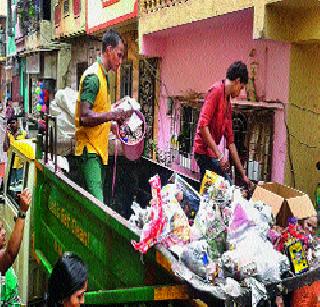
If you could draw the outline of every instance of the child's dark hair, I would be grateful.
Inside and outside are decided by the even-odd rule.
[[[237,61],[233,63],[232,63],[228,69],[226,74],[226,78],[232,81],[237,80],[235,79],[240,79],[240,83],[245,84],[249,83],[248,82],[248,70],[246,64],[241,61]]]
[[[62,301],[69,297],[75,292],[83,288],[88,278],[88,272],[86,266],[79,256],[73,253],[66,252],[59,258],[52,271],[48,284],[48,306],[51,307],[60,306],[62,303]]]

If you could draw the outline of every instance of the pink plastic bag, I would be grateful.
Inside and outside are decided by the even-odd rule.
[[[159,238],[163,231],[164,226],[166,222],[166,220],[163,214],[162,204],[161,189],[161,181],[158,175],[151,178],[149,182],[151,184],[152,194],[153,199],[152,200],[151,221],[144,226],[142,232],[139,244],[135,241],[131,242],[136,250],[137,250],[144,254],[155,244],[158,243]]]
[[[240,204],[237,204],[234,210],[233,218],[230,226],[230,230],[232,231],[236,231],[241,227],[247,225],[249,222],[248,216]]]

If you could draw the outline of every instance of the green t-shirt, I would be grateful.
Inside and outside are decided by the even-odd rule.
[[[99,83],[98,76],[96,75],[90,75],[86,76],[83,82],[82,90],[80,96],[81,103],[82,102],[87,102],[91,104],[91,106],[94,102],[98,93],[99,89]]]
[[[94,75],[90,75],[86,76],[83,82],[82,90],[80,94],[80,101],[83,102],[87,102],[91,104],[91,106],[94,102],[98,93],[99,89],[99,81],[98,76],[93,74]],[[108,90],[109,88],[109,82],[107,72],[103,67],[104,74],[106,75]],[[101,59],[102,58],[97,58],[97,62],[102,65]]]
[[[7,271],[5,277],[5,286],[1,285],[2,289],[1,296],[1,302],[6,304],[6,306],[20,306],[19,302],[18,291],[18,287],[17,278],[13,268],[11,266]]]

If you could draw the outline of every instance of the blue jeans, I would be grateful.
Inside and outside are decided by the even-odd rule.
[[[195,160],[196,160],[200,170],[200,183],[202,183],[203,178],[205,174],[206,170],[212,171],[223,177],[231,183],[231,178],[228,173],[227,173],[222,170],[218,160],[214,158],[201,154],[195,154]]]

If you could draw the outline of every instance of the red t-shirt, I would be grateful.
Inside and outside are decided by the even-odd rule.
[[[234,143],[234,138],[232,126],[232,110],[231,103],[225,99],[225,86],[223,81],[220,81],[212,86],[209,91],[206,97],[200,113],[198,125],[197,130],[194,141],[194,147],[193,149],[194,153],[203,154],[208,155],[206,156],[217,158],[217,155],[210,149],[208,147],[207,143],[203,139],[199,128],[202,127],[208,126],[211,135],[215,141],[217,145],[220,144],[221,139],[223,135],[225,136],[228,148],[230,144]]]

